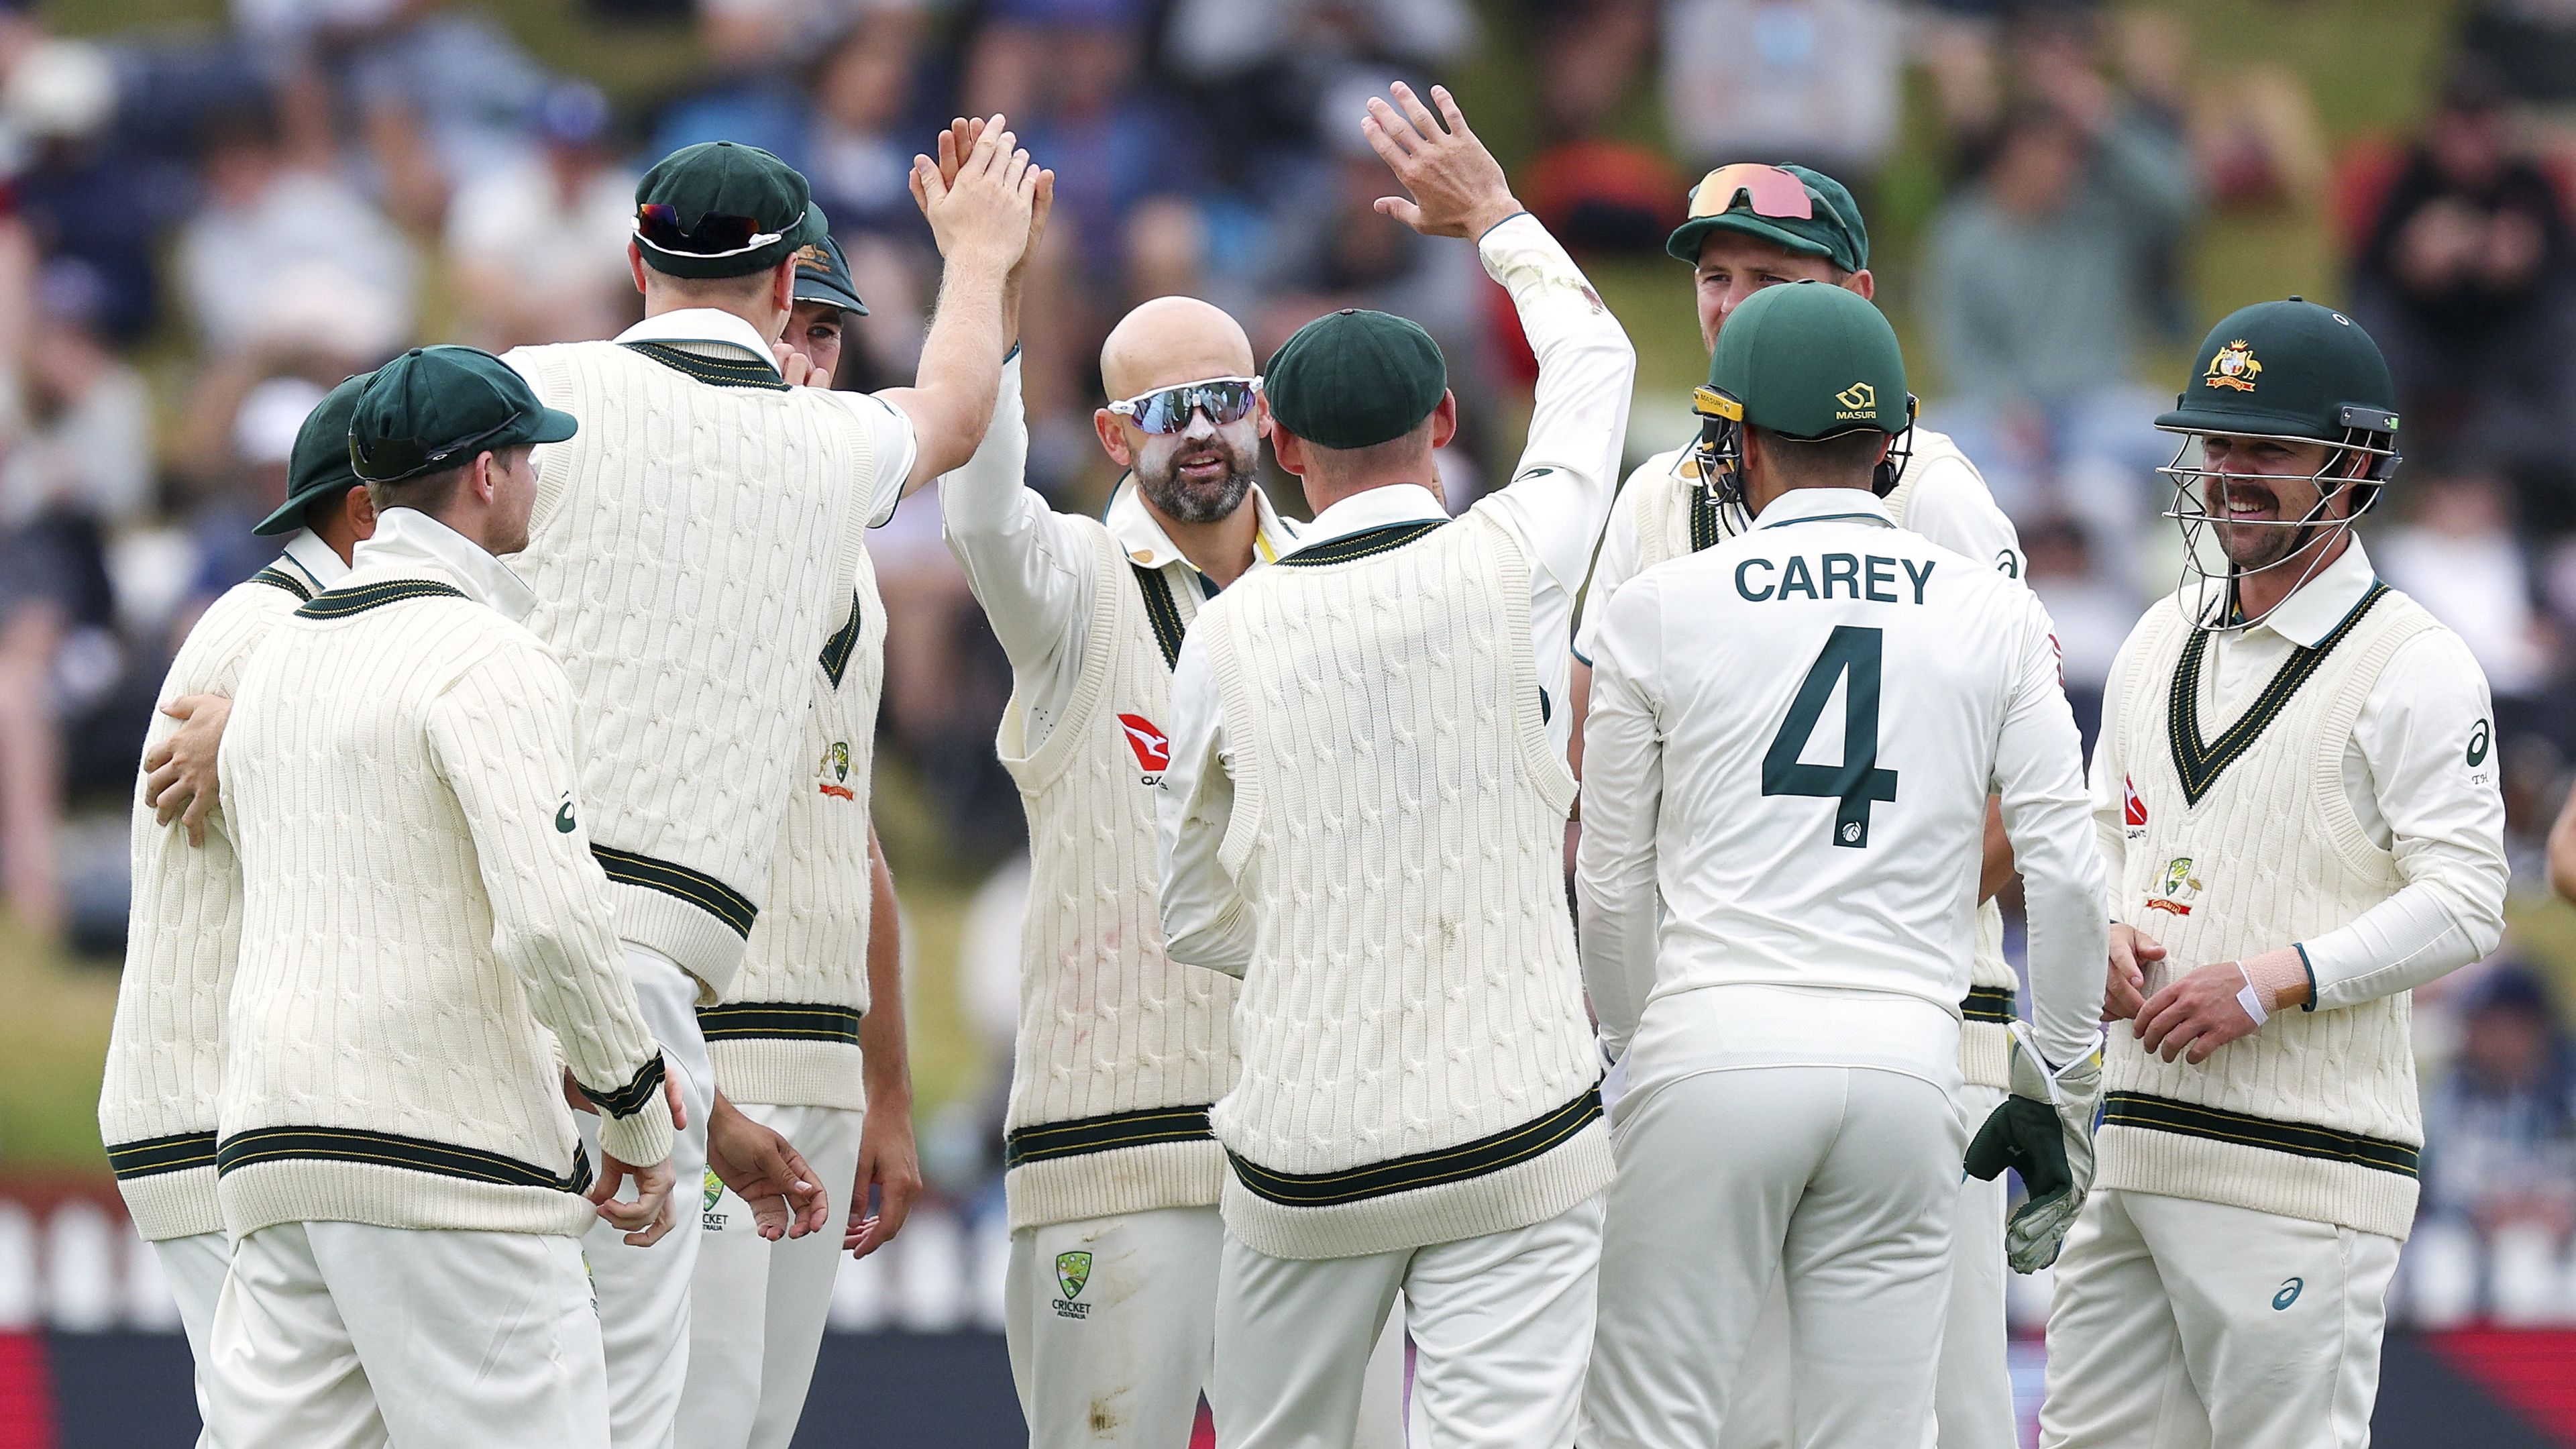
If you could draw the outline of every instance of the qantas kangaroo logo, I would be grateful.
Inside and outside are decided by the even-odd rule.
[[[1169,768],[1171,747],[1168,737],[1150,721],[1139,715],[1122,713],[1117,716],[1130,747],[1143,770],[1151,774],[1158,774]]]

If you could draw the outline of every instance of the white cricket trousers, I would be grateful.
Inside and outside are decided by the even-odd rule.
[[[609,1432],[600,1332],[576,1237],[518,1233],[392,1229],[345,1222],[308,1222],[264,1227],[238,1242],[216,1314],[208,1369],[209,1441],[221,1449],[344,1449],[460,1445],[496,1449],[607,1449]]]
[[[1753,1067],[1703,1072],[1673,1080],[1624,1105],[1613,1139],[1619,1173],[1609,1193],[1601,1269],[1601,1310],[1585,1401],[1588,1449],[1690,1449],[1719,1443],[1733,1410],[1733,1388],[1775,1279],[1786,1279],[1792,1403],[1801,1449],[1898,1449],[1932,1443],[1934,1389],[1950,1292],[1948,1264],[1965,1137],[1950,1097],[1932,1082],[1891,1071],[1848,1067]]]
[[[213,1320],[230,1263],[231,1247],[221,1231],[153,1242],[153,1248],[178,1310],[194,1365],[193,1386],[201,1423],[210,1422],[206,1368],[211,1350]],[[214,1442],[209,1434],[201,1434],[198,1443],[204,1447]]]
[[[2397,1240],[2324,1223],[2144,1192],[2104,1188],[2089,1196],[2057,1262],[2048,1332],[2048,1385],[2041,1413],[2041,1444],[2079,1449],[2235,1449],[2359,1449],[2367,1444],[2378,1379],[2386,1294],[2400,1254]]]
[[[1572,1443],[1595,1312],[1604,1206],[1598,1195],[1555,1217],[1523,1228],[1428,1246],[1346,1258],[1303,1260],[1270,1257],[1226,1235],[1217,1299],[1212,1407],[1219,1449],[1349,1449],[1354,1444],[1373,1346],[1400,1293],[1403,1324],[1414,1345],[1411,1449],[1564,1449]]]
[[[1938,1449],[2018,1449],[2019,1429],[2007,1355],[2006,1276],[2003,1241],[2009,1191],[2005,1179],[1981,1180],[1962,1174],[1951,1240],[1951,1285],[1934,1401]],[[1734,1387],[1719,1449],[1788,1449],[1797,1443],[1791,1423],[1790,1320],[1786,1279],[1778,1278],[1765,1304]],[[1962,1121],[1971,1136],[2007,1095],[2002,1089],[1967,1083],[1956,1094]]]
[[[686,1210],[702,1223],[689,1319],[690,1347],[677,1442],[687,1449],[786,1449],[794,1435],[811,1382],[839,1264],[847,1200],[855,1182],[864,1113],[841,1108],[738,1104],[745,1115],[780,1132],[797,1148],[831,1195],[832,1216],[822,1231],[773,1243],[760,1237],[751,1207],[706,1172],[702,1183],[682,1182]]]
[[[1032,1449],[1098,1449],[1106,1444],[1178,1449],[1188,1443],[1201,1393],[1210,1395],[1219,1273],[1226,1235],[1216,1207],[1156,1209],[1014,1231],[1005,1290],[1006,1342]],[[1403,1334],[1400,1319],[1388,1314],[1365,1372],[1356,1449],[1403,1449]]]
[[[701,1236],[695,1189],[704,1179],[714,1078],[695,1013],[697,983],[665,955],[633,943],[620,943],[643,1016],[662,1046],[667,1070],[680,1084],[689,1125],[672,1140],[673,1200],[679,1221],[663,1239],[647,1248],[628,1246],[621,1231],[601,1220],[580,1241],[596,1292],[606,1359],[611,1442],[615,1449],[673,1449],[689,1359],[691,1287]],[[575,1114],[594,1164],[600,1157],[597,1116]]]

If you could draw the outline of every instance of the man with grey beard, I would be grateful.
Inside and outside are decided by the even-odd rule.
[[[1170,672],[1191,619],[1222,587],[1296,547],[1296,534],[1254,482],[1261,430],[1253,352],[1242,327],[1216,306],[1171,296],[1138,306],[1106,338],[1100,368],[1111,402],[1094,415],[1103,450],[1126,470],[1102,519],[1057,512],[1023,483],[1027,443],[1017,352],[1006,362],[994,425],[972,462],[940,482],[946,535],[1013,666],[1015,688],[999,732],[998,751],[1023,792],[1033,876],[1022,936],[1020,1009],[1007,1128],[1005,1188],[1012,1241],[1005,1317],[1011,1360],[1034,1448],[1186,1442],[1212,1364],[1224,1154],[1209,1130],[1208,1107],[1234,1084],[1233,979],[1166,959],[1159,922],[1154,803],[1168,754]],[[1400,1443],[1401,1343],[1387,1338],[1365,1395],[1363,1442]]]

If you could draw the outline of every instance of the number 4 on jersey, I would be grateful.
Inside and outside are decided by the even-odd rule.
[[[1877,767],[1883,633],[1878,627],[1836,626],[1803,681],[1763,761],[1762,793],[1766,796],[1812,796],[1839,800],[1830,842],[1837,847],[1866,848],[1872,803],[1896,799],[1899,772]],[[1846,677],[1843,760],[1832,766],[1801,763],[1800,756],[1816,728],[1838,679]]]

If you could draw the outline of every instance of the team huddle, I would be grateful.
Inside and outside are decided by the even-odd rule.
[[[1139,305],[1103,345],[1099,444],[1124,474],[1101,517],[1060,513],[1029,485],[1017,339],[1022,273],[1047,224],[1054,182],[997,118],[952,123],[911,177],[945,267],[914,387],[832,391],[842,318],[866,311],[802,175],[755,147],[711,142],[664,157],[640,182],[630,257],[646,318],[615,339],[516,349],[418,348],[332,391],[297,439],[277,561],[212,604],[173,663],[136,787],[134,914],[100,1117],[121,1191],[181,1305],[210,1446],[782,1447],[797,1433],[839,1257],[891,1239],[917,1189],[892,888],[868,820],[885,625],[864,536],[933,479],[948,541],[1014,670],[997,751],[1024,796],[1032,865],[1006,1144],[1008,1353],[1034,1446],[1182,1446],[1205,1397],[1220,1445],[1999,1449],[2018,1441],[2003,1326],[2006,1274],[2052,1268],[2046,1446],[2366,1445],[2388,1286],[2415,1208],[2419,1126],[2407,993],[2495,948],[2507,875],[2486,682],[2459,638],[2377,579],[2353,529],[2397,467],[2395,395],[2376,345],[2344,315],[2293,297],[2221,321],[2165,415],[2187,575],[2122,647],[2088,774],[2049,619],[1976,467],[1918,414],[1851,193],[1815,170],[1743,163],[1709,173],[1667,249],[1692,269],[1709,366],[1696,438],[1620,478],[1636,359],[1626,335],[1570,255],[1521,205],[1447,93],[1397,87],[1356,122],[1401,186],[1386,216],[1475,246],[1537,357],[1535,408],[1508,483],[1451,517],[1437,462],[1458,424],[1442,351],[1413,321],[1358,309],[1317,318],[1262,363],[1231,316],[1187,297]],[[1263,439],[1312,516],[1282,516],[1255,481]],[[2018,880],[2028,1001],[1994,900]]]

